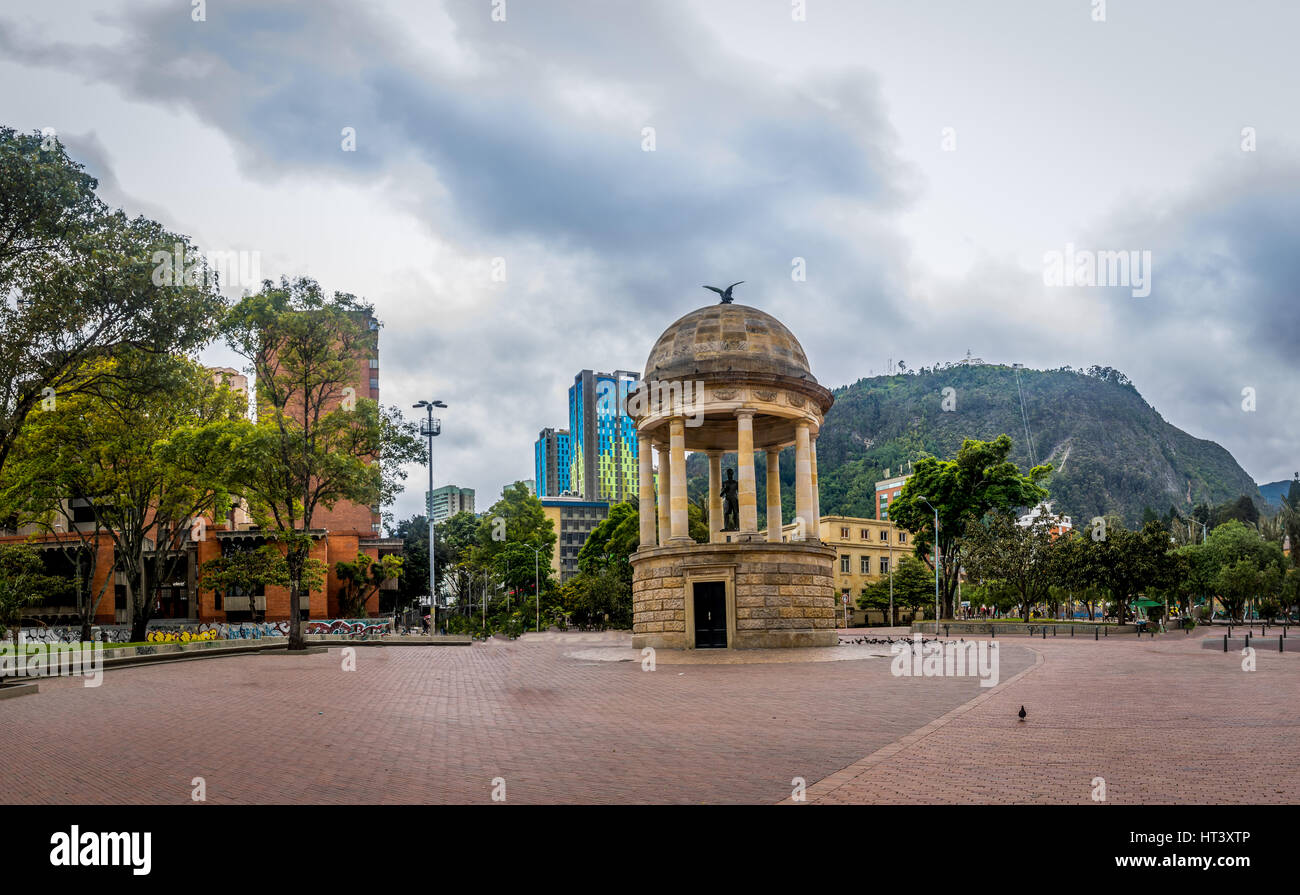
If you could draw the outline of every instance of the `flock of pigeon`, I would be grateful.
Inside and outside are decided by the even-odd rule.
[[[890,645],[896,642],[913,643],[913,639],[909,637],[894,638],[890,637],[868,637],[864,636],[857,638],[840,638],[839,645]],[[921,637],[921,644],[952,642],[941,639]],[[964,642],[964,638],[959,638],[959,642]]]

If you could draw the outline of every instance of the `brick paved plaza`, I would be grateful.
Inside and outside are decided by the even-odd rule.
[[[1089,802],[1092,777],[1105,777],[1109,803],[1247,803],[1300,801],[1300,656],[1259,650],[1257,672],[1243,672],[1240,655],[1201,649],[1196,637],[1177,634],[1155,639],[1001,639],[1001,685],[982,691],[976,678],[893,678],[888,657],[714,665],[698,654],[682,665],[663,653],[653,673],[633,661],[596,661],[579,646],[553,642],[495,643],[470,647],[359,647],[356,672],[341,671],[341,649],[307,656],[237,656],[107,671],[101,688],[83,688],[80,679],[42,680],[38,695],[0,701],[0,803],[189,803],[192,777],[205,777],[209,803],[489,802],[493,778],[505,777],[509,803],[775,802],[789,798],[793,776],[807,779],[809,802]],[[1022,702],[1030,714],[1025,724],[1014,717]]]

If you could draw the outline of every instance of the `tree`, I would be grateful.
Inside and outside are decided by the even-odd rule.
[[[353,562],[336,562],[335,571],[342,584],[339,596],[339,613],[344,618],[366,618],[366,604],[370,597],[375,594],[386,580],[399,578],[403,573],[403,557],[391,555],[383,556],[377,561],[363,553],[359,553]]]
[[[578,625],[603,628],[608,625],[618,628],[630,627],[632,608],[631,591],[625,584],[616,568],[605,567],[589,572],[581,572],[573,577],[560,588],[559,599],[561,607]]]
[[[1243,558],[1222,566],[1215,578],[1215,586],[1228,617],[1239,621],[1244,618],[1247,602],[1256,596],[1261,586],[1261,573],[1257,562],[1252,558]]]
[[[934,573],[921,561],[910,555],[903,555],[893,573],[893,597],[895,607],[903,607],[914,611],[933,604],[934,594]],[[877,610],[888,614],[890,602],[890,581],[886,576],[865,586],[857,600],[858,608]]]
[[[56,593],[64,587],[65,583],[47,574],[39,551],[29,544],[0,544],[0,622],[8,631],[15,645],[18,644],[23,608],[40,601],[44,596]]]
[[[113,576],[104,575],[97,590],[94,585],[99,563],[99,544],[107,536],[96,514],[85,517],[86,504],[71,497],[76,493],[76,483],[83,470],[62,453],[74,445],[46,430],[51,427],[58,428],[63,422],[53,413],[37,413],[28,419],[4,469],[0,473],[0,515],[6,519],[5,528],[30,527],[48,536],[71,566],[75,605],[81,628],[81,641],[89,641],[93,624]]]
[[[317,509],[348,500],[363,505],[390,505],[405,477],[402,465],[426,460],[425,448],[396,409],[382,410],[374,400],[358,397],[354,384],[363,380],[367,359],[374,349],[373,308],[348,293],[325,295],[314,281],[303,278],[274,285],[268,280],[259,293],[243,298],[228,314],[223,331],[229,346],[248,361],[256,380],[257,421],[243,424],[230,440],[232,472],[256,519],[285,545],[290,579],[289,649],[303,649],[300,603],[312,540],[311,529]]]
[[[199,570],[199,586],[203,589],[220,593],[227,601],[230,597],[249,596],[252,611],[251,596],[268,586],[288,587],[289,582],[288,566],[283,555],[270,545],[264,545],[254,550],[243,550],[230,545],[223,545],[222,555],[204,563]],[[324,565],[318,561],[312,561],[315,565],[314,573],[318,579],[323,579]]]
[[[1280,587],[1280,597],[1279,601],[1284,610],[1288,613],[1300,613],[1300,570],[1293,568],[1286,570]]]
[[[220,515],[231,503],[224,464],[204,450],[175,451],[169,441],[178,430],[196,426],[226,425],[242,415],[242,400],[225,385],[217,385],[208,371],[186,357],[156,354],[122,347],[111,356],[88,361],[83,377],[96,385],[75,388],[55,406],[32,417],[24,433],[16,467],[9,472],[8,494],[23,488],[36,501],[33,510],[70,498],[93,516],[94,526],[114,543],[114,569],[124,577],[134,641],[143,641],[157,601],[154,590],[173,578],[185,558],[187,544],[203,530],[194,520]]]
[[[0,294],[12,297],[0,307],[0,471],[6,463],[25,420],[38,408],[45,409],[77,391],[90,391],[115,373],[111,367],[93,364],[125,346],[151,353],[187,352],[207,342],[225,305],[188,239],[142,217],[132,220],[120,211],[110,212],[94,193],[97,184],[55,139],[0,127]],[[192,276],[159,278],[159,257],[190,265]]]
[[[516,482],[503,489],[501,497],[478,523],[477,543],[470,551],[470,561],[479,568],[504,569],[508,555],[519,557],[510,563],[512,575],[523,562],[521,549],[526,547],[527,563],[524,568],[531,571],[535,565],[539,574],[537,585],[543,594],[551,588],[551,561],[557,540],[552,521],[546,516],[541,503],[522,482]],[[530,592],[534,591],[534,576],[518,569],[518,583]]]
[[[1150,523],[1137,533],[1117,525],[1107,525],[1096,538],[1090,533],[1081,533],[1058,555],[1061,574],[1072,581],[1089,583],[1105,590],[1116,607],[1118,620],[1122,624],[1127,620],[1130,602],[1148,587],[1169,587],[1174,584],[1177,565],[1169,550],[1169,534],[1159,523]]]
[[[578,554],[578,566],[581,571],[592,573],[608,568],[617,568],[621,574],[626,570],[627,581],[631,580],[629,557],[640,547],[639,515],[637,506],[631,502],[624,502],[612,506],[606,519],[601,521],[589,534]]]
[[[1012,447],[1011,438],[1004,434],[991,442],[965,438],[955,460],[922,459],[917,461],[899,496],[889,507],[890,519],[914,534],[915,554],[934,569],[932,554],[935,538],[932,505],[938,512],[942,611],[951,617],[960,568],[959,557],[962,537],[970,520],[983,518],[988,512],[1036,505],[1048,495],[1039,483],[1052,471],[1049,465],[1035,466],[1027,476],[1021,474],[1015,464],[1007,460]]]
[[[1011,513],[1003,511],[990,513],[982,520],[968,521],[963,541],[962,562],[969,575],[976,580],[1001,580],[1016,592],[1024,620],[1028,620],[1033,606],[1049,598],[1051,585],[1059,578],[1059,554],[1064,548],[1058,548],[1048,523],[1044,520],[1022,527]]]

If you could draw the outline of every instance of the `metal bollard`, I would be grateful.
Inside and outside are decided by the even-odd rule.
[[[1095,641],[1100,639],[1100,632],[1099,628],[1094,628],[1094,637]]]
[[[1228,635],[1225,633],[1223,641],[1223,652],[1226,653],[1228,652]]]

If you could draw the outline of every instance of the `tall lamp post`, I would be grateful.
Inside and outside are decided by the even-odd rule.
[[[939,581],[939,555],[938,540],[939,522],[937,509],[923,496],[919,495],[917,499],[929,506],[934,513],[934,546],[935,552],[934,557],[935,579],[935,634],[938,635],[939,627],[939,599],[940,586]]]
[[[428,444],[428,493],[426,503],[429,543],[430,631],[430,635],[436,634],[438,629],[437,596],[435,581],[435,525],[433,517],[433,438],[440,433],[440,421],[433,418],[433,408],[447,408],[446,404],[440,400],[428,401],[422,400],[412,406],[417,409],[425,408],[427,412],[427,420],[421,424],[421,434],[426,436]]]

